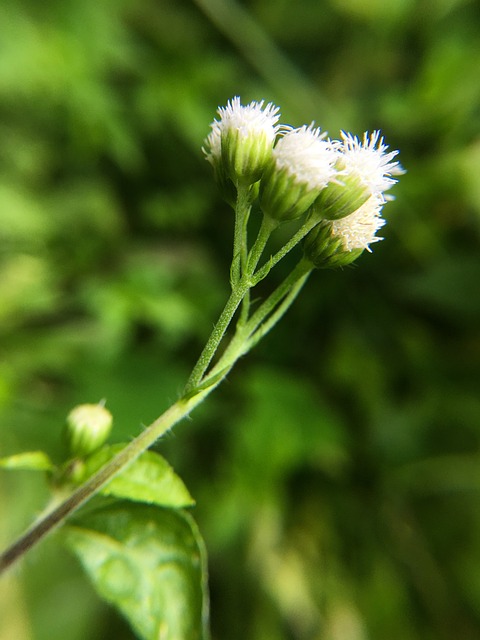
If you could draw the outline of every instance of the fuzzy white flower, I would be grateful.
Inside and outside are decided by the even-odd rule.
[[[238,129],[243,136],[265,134],[273,144],[275,138],[276,130],[276,124],[279,119],[279,108],[270,102],[264,108],[264,101],[253,101],[245,106],[241,106],[240,97],[237,96],[228,102],[226,107],[221,107],[217,110],[220,117],[220,125],[225,129]]]
[[[340,219],[331,220],[325,219],[312,230],[306,239],[304,247],[305,256],[316,268],[334,268],[348,265],[359,257],[365,249],[370,251],[370,245],[382,239],[376,236],[376,232],[386,223],[381,216],[381,212],[384,201],[383,197],[377,194],[372,196],[354,212]]]
[[[316,205],[320,214],[327,219],[340,219],[356,211],[372,196],[379,197],[383,203],[388,199],[384,194],[396,181],[392,176],[404,173],[400,164],[394,160],[399,151],[387,152],[388,147],[384,143],[379,131],[375,131],[370,135],[366,132],[363,137],[363,141],[349,133],[341,132],[342,140],[330,143],[337,149],[337,160],[336,164],[337,176],[322,192]]]
[[[335,166],[338,156],[335,146],[330,141],[326,140],[326,133],[322,133],[319,128],[315,128],[313,124],[295,129],[284,127],[285,133],[278,141],[273,151],[272,159],[263,179],[260,188],[262,208],[265,214],[278,221],[293,219],[302,215],[313,203],[321,191],[335,176],[337,172]]]
[[[367,188],[371,195],[381,195],[398,181],[391,176],[405,173],[399,162],[393,160],[399,151],[387,152],[388,148],[380,134],[380,131],[376,130],[370,135],[365,131],[362,142],[358,137],[348,133],[341,132],[342,141],[339,148],[341,155],[342,175],[351,175],[359,179],[360,183]]]
[[[348,251],[353,251],[358,249],[371,251],[369,245],[383,239],[375,235],[378,230],[385,225],[385,221],[381,216],[382,207],[384,203],[383,198],[379,195],[373,195],[355,212],[345,217],[330,222],[331,226],[331,233],[333,237],[341,239],[343,250]]]
[[[295,182],[304,184],[310,189],[322,190],[336,174],[335,164],[338,154],[331,142],[324,140],[327,134],[310,125],[288,130],[278,141],[273,152],[274,161],[279,170],[285,169]]]
[[[211,126],[212,130],[206,140],[203,150],[208,161],[217,169],[222,165],[226,173],[235,182],[253,183],[259,179],[272,152],[274,142],[279,129],[277,125],[279,117],[279,108],[269,102],[265,107],[263,100],[259,102],[254,101],[243,107],[238,96],[228,102],[226,107],[219,107],[217,112],[221,119],[215,119]]]

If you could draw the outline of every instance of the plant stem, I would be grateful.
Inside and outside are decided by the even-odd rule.
[[[198,386],[215,354],[218,347],[239,305],[248,290],[248,286],[244,283],[239,283],[233,290],[202,352],[193,369],[185,388],[185,394],[189,394]]]
[[[252,284],[255,285],[263,279],[269,272],[273,266],[274,266],[290,252],[321,220],[318,218],[313,216],[308,218],[305,222],[285,245],[266,263],[255,274],[252,279]]]
[[[239,327],[246,323],[249,311],[249,290],[251,286],[251,278],[271,234],[277,224],[268,218],[264,217],[256,240],[249,255],[245,259],[245,264],[242,268],[241,279],[237,282],[232,277],[232,292],[192,372],[185,388],[185,394],[191,393],[200,383],[211,362],[226,331],[239,305],[243,300],[242,312],[238,323]],[[232,262],[232,272],[234,267]]]
[[[275,308],[289,292],[301,282],[299,290],[314,266],[309,261],[302,259],[284,280],[275,290],[259,307],[251,317],[245,327],[245,333],[250,337],[265,319],[269,315],[272,313]]]
[[[247,257],[247,225],[251,207],[250,194],[250,186],[238,185],[237,190],[237,200],[235,210],[235,226],[234,231],[233,254],[231,270],[231,284],[233,289],[238,285],[246,269]]]
[[[248,257],[247,266],[247,272],[249,276],[253,275],[267,243],[272,233],[278,225],[278,222],[264,215],[263,217],[257,238],[254,243]]]
[[[247,254],[246,225],[250,209],[247,190],[243,189],[241,196],[239,191],[235,237],[236,248],[232,264],[232,292],[188,380],[183,397],[177,401],[113,458],[65,499],[42,516],[0,556],[0,574],[62,523],[68,517],[92,497],[103,486],[132,462],[193,409],[220,384],[239,358],[256,344],[280,319],[292,303],[309,275],[312,265],[303,259],[290,274],[248,319],[248,302],[237,325],[237,330],[226,350],[209,373],[205,374],[239,305],[247,296],[251,287],[262,279],[277,262],[315,226],[316,222],[307,221],[286,245],[261,269],[253,275],[270,236],[276,225],[264,217],[257,238],[249,255]]]
[[[253,315],[241,331],[237,332],[227,349],[208,375],[200,379],[202,386],[196,391],[186,389],[186,394],[160,416],[112,459],[62,502],[37,521],[0,556],[0,574],[4,571],[61,524],[95,494],[98,490],[129,465],[170,429],[202,402],[223,380],[240,357],[262,338],[282,316],[293,301],[308,276],[305,263],[301,262],[297,267],[259,308]],[[218,322],[212,334],[218,336],[222,332],[216,328],[228,326],[227,317],[233,315],[237,303],[242,299],[241,289],[234,298],[232,295],[223,312],[224,320]],[[262,321],[286,295],[284,302],[264,325],[255,331]],[[201,357],[198,362],[204,362]]]
[[[250,281],[272,233],[278,225],[278,222],[264,216],[256,239],[247,257],[243,273],[246,278]],[[241,314],[237,324],[240,328],[245,324],[248,318],[250,310],[250,291],[248,290],[242,302]]]
[[[182,398],[175,403],[114,457],[62,502],[37,521],[0,556],[0,574],[4,571],[51,532],[96,493],[103,486],[144,452],[159,438],[183,418],[203,400],[222,380],[229,370],[225,368],[222,376],[218,378],[210,385],[189,398]]]
[[[259,307],[245,324],[241,326],[237,325],[237,330],[216,367],[212,370],[211,375],[222,367],[228,367],[240,357],[246,353],[262,339],[283,316],[293,302],[303,286],[312,270],[312,263],[302,259],[291,273]],[[272,315],[265,323],[265,319],[271,314]]]
[[[279,306],[271,314],[266,321],[259,326],[249,338],[245,345],[246,350],[250,350],[274,327],[285,314],[297,297],[309,276],[312,269],[300,276],[296,283],[292,287]]]

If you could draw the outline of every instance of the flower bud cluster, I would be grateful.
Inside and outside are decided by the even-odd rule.
[[[212,130],[205,142],[204,153],[214,168],[216,178],[227,200],[233,203],[235,189],[242,185],[255,185],[259,203],[264,215],[277,223],[313,215],[319,222],[305,242],[306,257],[317,267],[347,265],[374,242],[380,240],[375,234],[384,223],[381,214],[382,207],[389,198],[384,194],[396,181],[395,176],[404,172],[395,158],[397,151],[389,151],[379,131],[364,134],[363,139],[342,131],[340,140],[332,140],[312,124],[296,128],[279,124],[279,109],[271,103],[252,102],[246,106],[241,105],[240,98],[236,97],[223,108],[218,109],[219,120],[215,120],[211,126]]]

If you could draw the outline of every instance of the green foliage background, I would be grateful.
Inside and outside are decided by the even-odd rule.
[[[313,120],[336,138],[340,128],[359,134],[380,127],[408,171],[395,189],[396,201],[386,207],[385,241],[344,271],[315,273],[291,313],[256,351],[242,361],[220,390],[158,446],[198,500],[194,512],[209,551],[213,638],[220,640],[472,640],[480,638],[480,259],[480,7],[472,0],[250,0],[237,4],[230,0],[1,0],[0,15],[0,454],[44,448],[58,461],[63,454],[60,435],[65,416],[74,403],[106,401],[116,420],[113,441],[127,440],[176,399],[228,293],[232,214],[218,195],[200,147],[218,107],[237,94],[245,101],[264,98],[282,106],[282,121],[298,126]],[[51,537],[0,585],[0,640],[128,640],[132,631],[96,596],[74,559]],[[42,509],[47,489],[27,472],[2,472],[0,479],[0,539],[5,545]]]

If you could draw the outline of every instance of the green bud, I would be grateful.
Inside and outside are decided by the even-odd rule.
[[[359,257],[363,252],[364,248],[356,248],[349,250],[346,247],[343,238],[334,233],[334,225],[328,221],[321,221],[308,235],[304,244],[304,253],[306,258],[317,268],[333,268],[345,266],[351,263]]]
[[[83,404],[75,407],[69,414],[66,421],[66,437],[70,452],[73,456],[82,457],[88,455],[103,445],[106,441],[111,431],[113,418],[110,412],[102,404]]]
[[[306,212],[316,199],[319,193],[320,189],[312,189],[311,186],[303,182],[298,182],[288,169],[279,169],[273,160],[269,165],[260,184],[260,203],[263,213],[272,219],[280,222],[292,220],[299,218]]]
[[[226,131],[222,138],[221,144],[222,154],[222,161],[225,168],[225,172],[229,175],[234,184],[243,184],[248,185],[256,182],[261,178],[272,152],[272,140],[262,131],[254,131],[248,134],[238,129],[231,128]]]
[[[355,212],[361,207],[372,197],[385,201],[384,192],[390,188],[396,181],[392,176],[404,173],[400,164],[394,160],[398,151],[388,152],[379,131],[375,131],[370,135],[366,132],[361,140],[355,136],[344,132],[341,133],[342,141],[337,144],[339,156],[335,165],[338,172],[337,181],[330,183],[322,193],[318,201],[318,212],[325,218],[333,220],[339,220]]]
[[[349,215],[358,210],[370,197],[371,193],[367,186],[365,186],[357,176],[352,174],[345,176],[340,175],[337,182],[330,182],[327,186],[321,193],[315,204],[315,210],[323,218],[333,220],[337,220]]]
[[[334,166],[338,156],[335,146],[324,140],[325,134],[311,125],[301,127],[297,129],[288,129],[278,141],[273,151],[272,159],[269,164],[260,185],[260,202],[263,212],[269,217],[280,222],[298,218],[306,212],[336,173]]]

